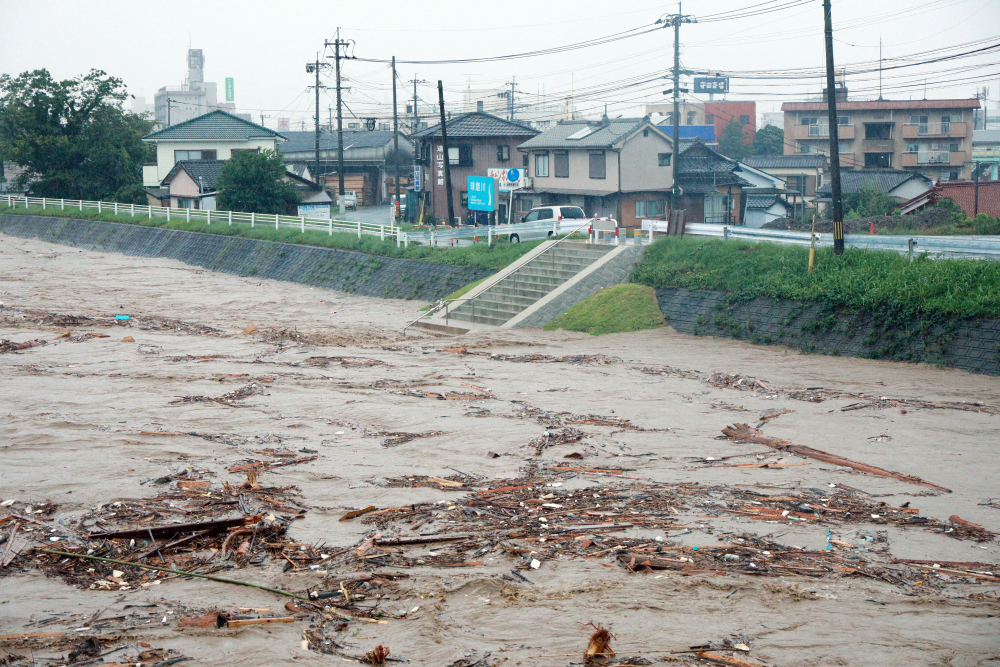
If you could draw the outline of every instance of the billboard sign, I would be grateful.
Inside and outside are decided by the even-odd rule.
[[[297,210],[297,215],[315,219],[330,219],[331,215],[329,203],[322,205],[298,205]]]
[[[415,192],[420,192],[422,187],[422,171],[420,166],[413,166],[413,183]]]
[[[227,102],[233,102],[235,98],[234,97],[234,79],[231,77],[227,77],[225,80],[225,93]]]
[[[497,190],[497,180],[491,177],[473,176],[469,176],[467,185],[468,189],[468,209],[478,211],[496,211],[499,198]]]
[[[519,168],[487,168],[487,176],[493,178],[497,181],[499,191],[504,192],[525,187],[525,182],[526,170]]]
[[[694,77],[694,93],[729,93],[729,78],[725,77]]]

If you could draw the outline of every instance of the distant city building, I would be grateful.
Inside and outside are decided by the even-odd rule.
[[[205,58],[201,49],[189,49],[187,58],[188,74],[182,86],[166,86],[159,89],[155,95],[155,119],[164,126],[171,126],[216,110],[223,110],[235,115],[235,102],[217,102],[217,83],[204,81],[204,68]],[[237,114],[245,120],[251,120],[249,114]]]
[[[145,96],[139,95],[141,96],[135,96],[131,105],[131,109],[135,114],[146,115],[151,118],[154,117],[155,111],[155,105],[147,103]]]
[[[719,142],[727,125],[734,120],[742,126],[747,140],[756,130],[756,102],[722,101],[698,102],[684,101],[679,106],[680,126],[714,126],[714,141]],[[669,103],[645,104],[645,113],[649,115],[658,114],[665,116],[664,120],[656,120],[656,125],[672,125],[673,104]],[[697,136],[704,141],[705,137],[700,133],[691,136]]]

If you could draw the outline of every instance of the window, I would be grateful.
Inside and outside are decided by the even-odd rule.
[[[695,124],[696,111],[689,111],[687,114],[687,125],[691,126]],[[747,120],[743,123],[748,122]]]
[[[255,148],[251,149],[231,149],[231,156],[234,157],[240,153],[251,153],[255,154],[259,152],[259,148]],[[211,158],[203,158],[206,159],[216,159],[213,157]],[[210,151],[214,155],[215,151]],[[204,153],[209,151],[203,151]]]
[[[643,136],[644,138],[649,136],[649,131],[648,129],[644,129],[643,132]]]
[[[740,118],[740,122],[742,125],[746,125],[750,123],[750,119],[749,115],[741,115]]]
[[[715,117],[714,114],[707,114],[705,119],[705,123],[708,125],[714,125],[715,121]]]
[[[804,180],[805,180],[803,176],[788,176],[786,183],[786,188],[793,191],[800,193],[804,193]]]
[[[458,146],[454,147],[448,147],[448,160],[450,165],[459,165],[459,160],[460,150]]]
[[[837,126],[845,126],[850,125],[849,116],[837,116]]]
[[[557,178],[568,178],[569,176],[568,152],[564,151],[554,153],[554,176]]]
[[[472,145],[459,145],[459,166],[473,166],[473,160]]]
[[[510,160],[510,149],[509,145],[497,145],[497,160],[503,162]]]
[[[910,125],[919,125],[923,124],[926,125],[929,121],[929,117],[926,115],[910,115]]]
[[[592,179],[606,179],[606,159],[604,151],[598,153],[590,153],[589,158],[589,177]]]
[[[671,166],[672,154],[670,153],[658,153],[658,162],[659,166],[664,167]]]
[[[647,203],[647,214],[651,217],[658,217],[664,215],[665,207],[665,200],[649,200]]]
[[[804,126],[815,125],[819,124],[819,117],[801,117],[800,120],[800,124]]]
[[[881,152],[879,153],[865,153],[865,162],[864,166],[867,168],[892,168],[892,152]]]
[[[560,208],[560,214],[563,219],[585,219],[586,215],[582,208],[574,206],[564,206]]]
[[[539,218],[540,211],[530,211],[522,220],[522,222],[536,222]]]
[[[838,141],[838,150],[839,154],[849,154],[853,153],[852,148],[852,141]]]
[[[174,150],[175,162],[197,160],[215,160],[217,154],[215,150]]]
[[[637,200],[635,203],[635,218],[642,218],[646,217],[646,200]]]
[[[464,207],[468,207],[468,191],[460,191],[460,205]]]
[[[537,153],[535,156],[535,177],[549,177],[549,158],[548,153]]]
[[[553,212],[551,208],[540,209],[537,213],[538,213],[537,220],[551,219],[554,217]]]
[[[348,123],[348,129],[354,130],[358,130],[361,128],[361,124],[358,122],[352,122]]]
[[[908,143],[907,146],[906,151],[912,153],[918,152],[918,148],[919,148],[918,144],[914,143]]]
[[[865,123],[865,140],[892,140],[893,123]]]
[[[814,144],[810,144],[799,142],[798,145],[799,153],[807,154],[808,153],[818,153],[818,147]]]
[[[529,166],[529,155],[530,154],[526,153],[522,156],[522,165],[526,170]]]
[[[483,112],[484,110],[484,101],[480,100],[478,101],[477,102],[477,112]]]

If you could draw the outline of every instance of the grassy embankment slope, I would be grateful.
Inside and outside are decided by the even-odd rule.
[[[1000,262],[984,260],[932,260],[921,256],[911,262],[907,257],[889,252],[848,248],[839,258],[828,248],[817,250],[815,270],[808,273],[808,249],[784,245],[686,237],[661,239],[648,248],[631,281],[651,288],[680,288],[728,292],[732,305],[759,297],[822,304],[831,318],[840,311],[876,321],[884,331],[910,326],[915,321],[930,325],[960,318],[1000,318]],[[629,293],[627,312],[636,314],[634,320],[624,320],[615,301],[625,295],[609,288],[589,298],[546,327],[603,333],[655,327],[660,325],[639,315],[645,305],[636,293]],[[635,323],[647,321],[646,327]]]
[[[654,288],[646,286],[630,283],[606,288],[586,299],[570,309],[562,315],[543,327],[546,330],[564,329],[574,331],[584,331],[592,335],[629,332],[666,326],[666,320],[658,305]]]
[[[484,243],[454,248],[439,248],[411,243],[408,248],[396,247],[395,241],[383,241],[376,237],[366,235],[358,238],[356,234],[335,232],[331,235],[322,231],[308,230],[304,233],[291,228],[274,229],[273,226],[259,225],[252,228],[245,224],[228,225],[224,223],[206,225],[204,221],[167,220],[155,217],[151,220],[144,217],[85,210],[44,210],[40,207],[10,209],[0,207],[0,214],[41,215],[52,217],[97,220],[161,228],[238,237],[276,242],[300,244],[342,250],[354,251],[372,255],[495,270],[502,269],[535,247],[540,242],[531,242],[512,244],[505,241],[493,244],[490,248]]]

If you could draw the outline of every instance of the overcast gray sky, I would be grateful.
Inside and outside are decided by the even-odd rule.
[[[186,72],[185,54],[189,45],[205,50],[205,79],[222,85],[225,77],[234,77],[238,110],[291,119],[294,130],[303,118],[311,128],[313,101],[305,66],[341,26],[341,36],[354,42],[350,51],[360,59],[449,60],[503,56],[580,43],[651,26],[663,13],[676,13],[678,5],[643,0],[546,0],[505,3],[315,0],[277,2],[217,0],[174,0],[170,2],[128,2],[117,0],[5,0],[0,7],[0,72],[12,74],[43,67],[59,78],[70,78],[97,67],[123,79],[133,94],[151,100],[158,87],[181,84]],[[766,71],[766,79],[733,78],[729,99],[758,101],[758,114],[779,109],[781,102],[817,94],[823,82],[800,69],[824,67],[822,0],[686,0],[683,13],[705,20],[681,28],[682,60],[686,68],[739,72]],[[463,89],[502,87],[516,77],[519,104],[537,101],[542,92],[553,102],[574,91],[579,109],[598,111],[606,102],[610,116],[639,114],[643,102],[661,102],[670,82],[653,80],[672,66],[673,30],[667,29],[561,53],[483,63],[398,64],[399,79],[404,83],[416,77],[431,83],[417,88],[422,100],[436,101],[436,80],[444,80],[447,104],[458,106]],[[911,56],[916,62],[940,55],[922,53],[951,46],[945,55],[1000,43],[1000,0],[832,0],[837,65],[878,61],[880,37],[885,60]],[[884,72],[885,98],[912,99],[928,98],[971,97],[981,86],[989,86],[993,109],[1000,94],[1000,55],[995,52]],[[391,113],[391,79],[387,64],[357,60],[344,63],[347,106],[359,116]],[[852,97],[873,99],[878,95],[877,72],[847,76]],[[322,107],[332,104],[332,90],[323,92]],[[413,85],[399,90],[401,108]]]

